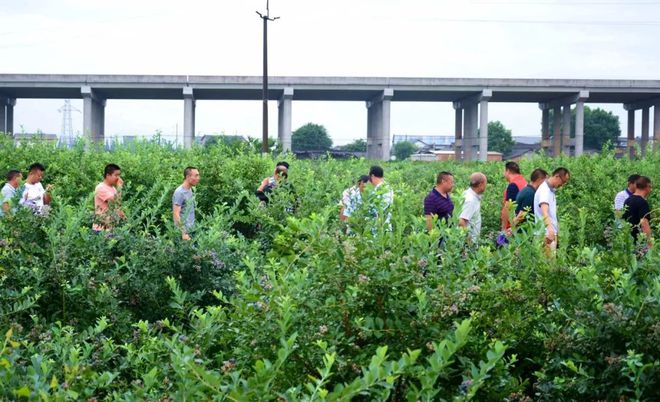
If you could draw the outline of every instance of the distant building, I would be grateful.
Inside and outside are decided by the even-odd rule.
[[[412,143],[417,146],[418,149],[423,150],[439,150],[444,149],[448,150],[453,148],[455,140],[455,136],[431,135],[393,135],[393,144],[406,141]]]
[[[418,161],[434,162],[435,161],[446,161],[455,160],[455,152],[452,150],[435,150],[435,151],[415,153],[409,157],[409,160]],[[502,161],[503,157],[502,153],[497,152],[489,151],[487,155],[487,161]]]
[[[14,142],[17,146],[28,143],[43,143],[43,142],[55,145],[58,143],[58,138],[57,134],[53,134],[41,133],[13,133]]]

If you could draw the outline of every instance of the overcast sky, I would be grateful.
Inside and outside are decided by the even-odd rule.
[[[563,78],[660,79],[660,1],[645,0],[445,0],[271,0],[271,14],[282,18],[269,26],[269,75],[519,78]],[[265,0],[198,0],[192,1],[147,0],[0,0],[0,73],[240,75],[261,75],[261,22],[254,11],[265,9]],[[109,100],[106,109],[106,136],[137,134],[149,136],[159,130],[166,136],[183,135],[183,101],[135,101]],[[366,109],[363,102],[299,102],[293,103],[293,128],[312,121],[326,126],[336,144],[343,144],[366,136]],[[197,101],[196,134],[222,133],[260,136],[261,106],[259,101]],[[392,103],[391,134],[451,135],[453,131],[453,111],[450,103]],[[58,110],[64,101],[19,99],[15,111],[15,131],[59,133],[63,121]],[[536,104],[490,104],[489,120],[500,120],[518,136],[540,134],[540,112]],[[271,137],[277,134],[276,102],[270,102]],[[623,128],[626,120],[622,105],[599,105],[618,114]],[[82,131],[82,113],[73,113],[74,131]],[[82,101],[73,99],[72,104],[82,111]]]

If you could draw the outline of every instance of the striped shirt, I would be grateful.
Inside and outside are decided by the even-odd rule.
[[[454,205],[448,193],[446,197],[439,193],[434,187],[424,200],[424,215],[435,215],[446,222],[452,216]]]
[[[620,192],[616,194],[614,201],[614,207],[616,211],[620,211],[623,210],[625,202],[632,194],[628,189],[624,189],[626,190]]]

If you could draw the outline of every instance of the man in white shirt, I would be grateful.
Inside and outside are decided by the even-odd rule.
[[[637,174],[634,174],[628,177],[628,181],[627,188],[620,192],[615,195],[614,202],[614,206],[616,217],[620,218],[623,213],[624,205],[625,201],[632,195],[636,192],[636,182],[641,176]]]
[[[51,198],[48,192],[52,187],[50,184],[45,189],[41,183],[41,180],[46,169],[41,163],[33,163],[28,169],[28,174],[21,197],[20,204],[33,209],[36,213],[41,214],[45,213],[51,202]]]
[[[470,177],[470,186],[463,194],[464,200],[461,212],[459,216],[459,226],[468,230],[468,243],[475,243],[478,239],[481,229],[481,214],[480,210],[481,198],[487,187],[487,178],[482,172],[475,172]]]
[[[6,174],[7,181],[3,187],[1,191],[1,198],[2,208],[0,208],[0,216],[2,216],[10,213],[11,209],[12,209],[11,202],[15,195],[17,190],[20,185],[22,179],[22,175],[20,171],[16,170],[11,170]]]
[[[570,173],[567,168],[560,167],[555,170],[550,178],[540,185],[535,194],[534,199],[534,213],[537,222],[543,222],[545,227],[545,238],[546,252],[550,255],[556,250],[558,243],[559,227],[557,213],[556,190],[566,184],[570,178]]]
[[[392,231],[391,218],[391,208],[393,203],[394,193],[391,187],[384,180],[384,170],[379,166],[371,166],[369,173],[369,179],[373,187],[369,195],[370,205],[370,213],[374,220],[378,220],[383,219],[384,227],[386,231]],[[372,227],[372,232],[376,233],[376,227]]]

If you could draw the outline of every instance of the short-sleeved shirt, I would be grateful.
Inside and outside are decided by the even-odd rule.
[[[23,188],[23,192],[21,196],[20,204],[24,206],[33,208],[37,211],[42,211],[44,207],[44,196],[46,192],[44,188],[40,182],[32,184],[26,182]]]
[[[548,204],[548,212],[555,234],[559,234],[559,228],[557,214],[557,209],[555,189],[549,185],[547,181],[545,181],[538,188],[534,196],[534,213],[537,222],[543,222],[544,220],[540,205],[544,203]],[[546,229],[546,235],[547,233],[547,227]]]
[[[516,198],[516,207],[515,212],[517,216],[521,211],[528,211],[525,219],[531,219],[534,215],[533,216],[534,202],[534,197],[536,191],[532,185],[526,185],[518,194]]]
[[[384,222],[387,230],[391,230],[391,208],[394,196],[394,192],[388,184],[383,181],[371,189],[370,199],[372,203],[370,206],[370,213],[373,218],[378,218],[382,215],[384,218]]]
[[[646,199],[640,196],[632,194],[624,203],[625,211],[622,218],[633,226],[631,232],[631,233],[636,240],[640,232],[640,228],[639,226],[642,219],[647,219],[650,223],[651,219],[651,214],[650,207]]]
[[[172,199],[173,206],[181,206],[181,211],[180,215],[183,223],[186,230],[192,230],[195,223],[195,198],[192,189],[185,189],[181,184],[174,192]]]
[[[360,190],[358,186],[354,186],[347,189],[342,193],[342,199],[339,205],[344,206],[343,215],[347,217],[351,216],[359,207],[362,201],[362,198]]]
[[[480,209],[481,203],[481,196],[475,192],[472,188],[469,188],[463,193],[464,201],[461,213],[459,217],[464,220],[468,221],[468,233],[473,240],[476,240],[479,236],[481,229],[481,213]]]
[[[614,207],[616,211],[620,211],[623,210],[625,201],[631,196],[634,194],[627,189],[624,190],[616,194],[614,201]]]
[[[117,189],[115,187],[107,185],[104,181],[96,185],[94,198],[95,214],[98,221],[100,216],[102,221],[107,221],[104,223],[100,222],[95,222],[92,227],[93,230],[97,231],[110,230],[111,226],[104,215],[106,214],[109,208],[109,204],[110,200],[114,199],[118,193]]]
[[[449,194],[445,197],[434,187],[424,200],[424,215],[435,215],[446,222],[452,215],[454,209],[454,205]]]
[[[10,205],[12,200],[16,194],[16,188],[14,188],[11,184],[7,183],[6,182],[1,191],[1,196],[0,209],[0,216],[4,216],[4,208],[1,208],[1,206],[8,202]]]

